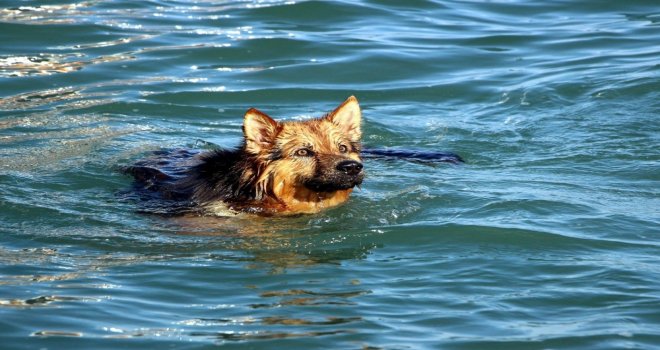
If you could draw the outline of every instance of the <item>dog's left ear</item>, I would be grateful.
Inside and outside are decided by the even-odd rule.
[[[357,99],[352,95],[337,108],[326,117],[329,120],[341,130],[344,134],[349,135],[352,140],[359,141],[361,137],[361,111]]]
[[[266,149],[269,149],[272,145],[280,129],[280,124],[264,113],[254,108],[247,111],[244,117],[243,131],[244,133],[247,151],[253,154],[257,154]]]

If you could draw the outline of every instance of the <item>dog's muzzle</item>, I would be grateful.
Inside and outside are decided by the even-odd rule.
[[[361,184],[364,177],[363,168],[363,164],[354,160],[342,160],[334,165],[334,169],[327,171],[323,171],[317,172],[317,175],[310,179],[304,182],[306,187],[315,191],[322,192],[330,192],[340,190],[344,190],[352,188]]]

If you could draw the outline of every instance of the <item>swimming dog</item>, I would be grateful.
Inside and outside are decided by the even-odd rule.
[[[211,213],[247,212],[265,215],[286,215],[316,213],[324,209],[337,206],[347,201],[354,188],[362,183],[365,175],[361,158],[361,125],[362,115],[357,99],[351,96],[333,111],[321,117],[302,121],[293,120],[277,121],[259,110],[252,108],[245,113],[243,123],[243,142],[238,148],[213,150],[197,154],[186,151],[179,151],[179,157],[193,159],[192,164],[175,174],[163,172],[165,161],[143,161],[125,170],[135,177],[137,185],[147,190],[160,194],[162,198],[175,200],[187,207]]]

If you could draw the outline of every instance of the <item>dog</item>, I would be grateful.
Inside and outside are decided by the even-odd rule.
[[[135,177],[136,185],[166,199],[175,200],[188,209],[195,208],[194,211],[219,215],[245,212],[267,216],[280,215],[313,214],[345,203],[356,186],[360,186],[365,176],[361,155],[361,110],[357,99],[352,95],[333,111],[319,118],[300,121],[277,121],[253,107],[245,113],[243,123],[243,142],[237,149],[221,149],[196,154],[183,150],[169,158],[178,158],[191,166],[183,166],[178,162],[172,167],[179,169],[177,173],[166,173],[167,162],[160,158],[140,162],[124,170]]]

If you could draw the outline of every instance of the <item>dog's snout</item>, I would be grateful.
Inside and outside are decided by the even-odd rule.
[[[352,160],[345,160],[337,164],[336,169],[345,173],[353,176],[359,174],[363,168],[363,165],[359,162]]]

